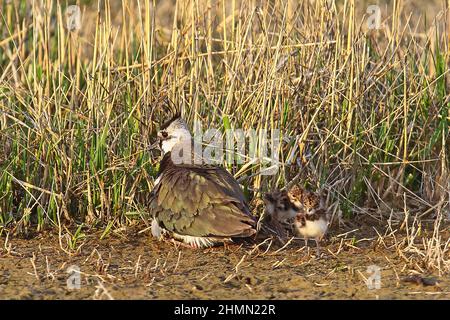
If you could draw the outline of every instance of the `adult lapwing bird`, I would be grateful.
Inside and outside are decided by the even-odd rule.
[[[304,189],[297,185],[295,185],[287,191],[276,191],[265,195],[264,200],[266,204],[266,211],[269,216],[281,223],[289,223],[293,228],[295,233],[299,236],[305,239],[305,245],[309,239],[315,239],[317,246],[317,250],[319,253],[319,243],[327,232],[330,219],[330,215],[326,209],[323,199],[317,194]]]
[[[193,139],[186,123],[181,117],[177,116],[161,127],[158,133],[158,138],[163,155],[155,185],[151,193],[149,204],[152,220],[152,235],[159,238],[166,234],[171,238],[195,248],[203,248],[234,241],[238,239],[252,237],[256,232],[256,222],[250,211],[242,191],[238,183],[230,173],[221,167],[196,162],[190,163],[175,161],[172,155],[172,151],[178,153],[182,146],[191,144]]]

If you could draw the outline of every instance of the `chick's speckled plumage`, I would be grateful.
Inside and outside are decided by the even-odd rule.
[[[292,203],[297,207],[305,211],[305,213],[309,213],[322,207],[323,205],[321,198],[316,194],[300,187],[296,185],[291,188],[287,194]]]

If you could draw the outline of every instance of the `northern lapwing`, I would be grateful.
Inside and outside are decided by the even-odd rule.
[[[192,145],[192,136],[185,121],[177,115],[161,127],[158,133],[158,139],[163,155],[155,185],[150,195],[149,207],[152,218],[151,230],[154,237],[160,238],[164,235],[195,248],[203,248],[234,241],[239,239],[252,237],[256,232],[256,222],[250,211],[244,195],[239,184],[230,173],[221,167],[192,161],[191,163],[180,163],[172,158],[172,152],[183,150],[183,146]],[[192,154],[192,159],[200,155]],[[190,152],[194,148],[185,148]]]

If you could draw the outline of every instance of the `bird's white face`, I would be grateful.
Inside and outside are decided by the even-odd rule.
[[[190,143],[192,137],[185,122],[182,118],[178,118],[171,123],[167,128],[163,129],[158,132],[158,137],[160,141],[163,152],[166,153],[172,151],[173,147],[179,143]]]

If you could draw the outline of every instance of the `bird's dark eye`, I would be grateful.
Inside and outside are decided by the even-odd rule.
[[[168,133],[166,131],[162,131],[161,134],[163,138],[167,138],[168,137]]]

